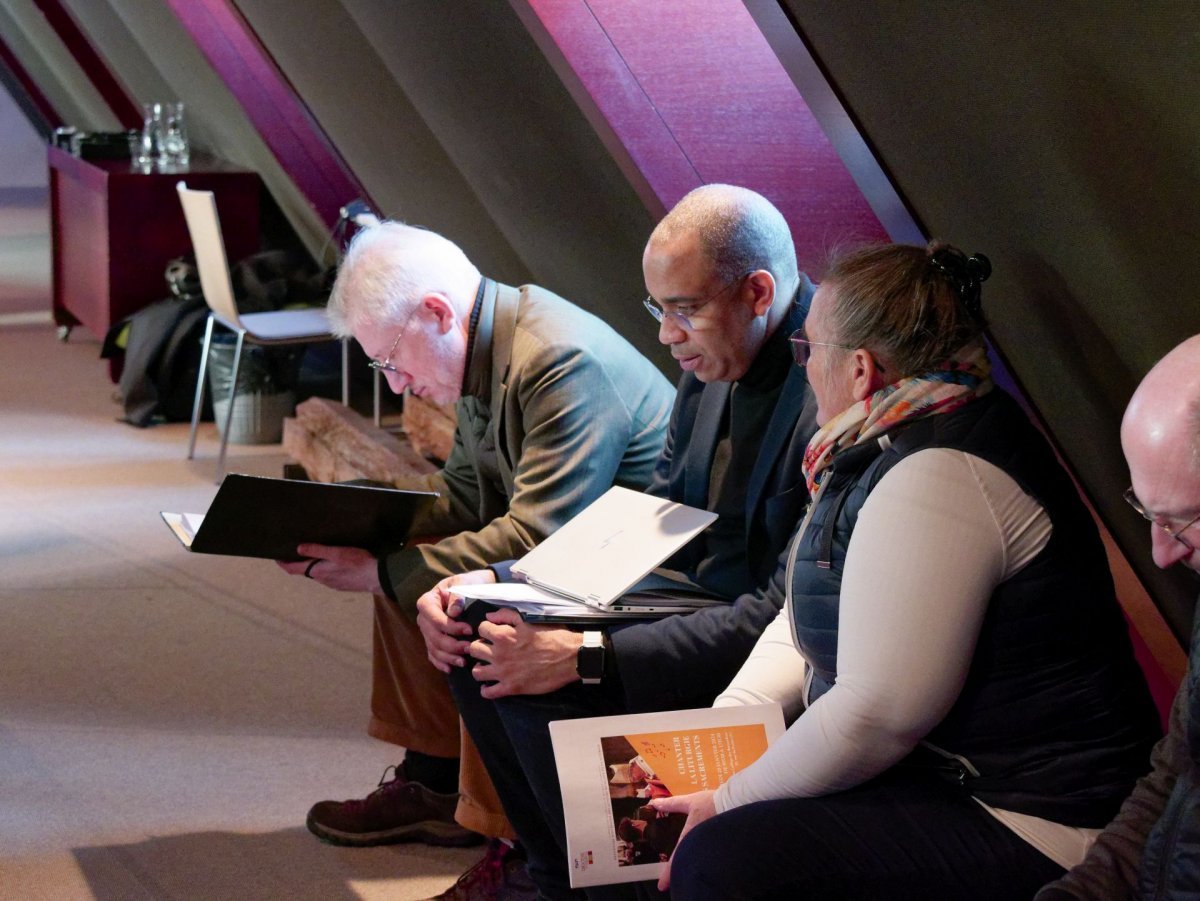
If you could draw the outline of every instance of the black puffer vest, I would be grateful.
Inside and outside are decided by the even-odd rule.
[[[813,670],[810,704],[836,681],[840,584],[846,552],[859,512],[868,494],[893,465],[916,451],[938,447],[962,450],[1005,471],[1048,512],[1054,529],[1046,547],[1014,577],[998,586],[990,600],[965,686],[950,712],[907,763],[921,765],[937,759],[972,795],[990,805],[1077,826],[1103,827],[1142,773],[1159,730],[1157,716],[1131,647],[1098,533],[1075,488],[1044,439],[1010,397],[997,389],[956,411],[919,420],[888,433],[887,440],[857,446],[837,455],[806,531],[799,537],[792,583],[793,624],[798,645]]]
[[[1193,615],[1193,631],[1188,670],[1181,691],[1186,692],[1184,747],[1185,761],[1164,808],[1162,815],[1149,834],[1144,847],[1139,884],[1139,897],[1151,901],[1195,901],[1200,898],[1200,605]]]

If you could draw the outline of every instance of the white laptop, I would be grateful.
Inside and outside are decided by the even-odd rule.
[[[716,520],[716,514],[625,488],[613,487],[517,562],[511,571],[526,584],[459,586],[452,590],[465,598],[491,600],[518,607],[522,601],[549,606],[580,604],[604,613],[636,615],[681,613],[724,601],[677,574],[650,571]]]

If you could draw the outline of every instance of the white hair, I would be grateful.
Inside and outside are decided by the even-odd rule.
[[[365,324],[379,325],[403,322],[421,297],[430,292],[443,293],[462,309],[468,310],[480,278],[479,271],[456,244],[435,232],[394,221],[387,221],[359,232],[351,242],[339,269],[327,307],[332,330],[339,337],[348,337],[354,329]]]

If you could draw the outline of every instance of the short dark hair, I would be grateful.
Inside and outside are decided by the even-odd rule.
[[[745,187],[720,184],[709,184],[696,188],[683,197],[655,228],[651,240],[665,240],[686,232],[695,232],[708,257],[712,260],[715,275],[721,282],[729,282],[750,271],[763,270],[770,272],[776,281],[778,291],[787,291],[798,282],[798,266],[790,227],[781,212],[763,196]]]

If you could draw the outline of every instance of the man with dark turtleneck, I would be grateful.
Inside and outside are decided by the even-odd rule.
[[[746,569],[747,564],[745,532],[746,520],[747,479],[728,475],[751,472],[758,454],[760,437],[765,435],[789,372],[793,367],[786,329],[777,328],[769,337],[745,374],[732,384],[710,470],[708,496],[712,501],[708,508],[719,517],[702,537],[704,551],[695,568],[697,581],[716,592],[728,596],[735,596],[757,581]]]
[[[778,605],[764,590],[782,567],[787,543],[799,523],[808,498],[800,463],[816,422],[804,370],[790,365],[789,336],[802,325],[814,287],[798,269],[789,227],[779,211],[760,195],[742,188],[712,184],[689,193],[652,233],[643,257],[648,312],[658,322],[659,336],[683,369],[666,444],[648,492],[720,514],[714,526],[665,563],[730,601],[688,615],[585,632],[525,624],[515,612],[475,603],[460,620],[446,615],[458,609],[441,586],[418,600],[418,620],[432,661],[450,675],[452,693],[512,823],[527,849],[529,871],[544,898],[570,897],[561,798],[546,724],[557,719],[709,705],[739,668]],[[487,581],[490,571],[464,575],[461,580]],[[505,563],[491,569],[504,578]]]

